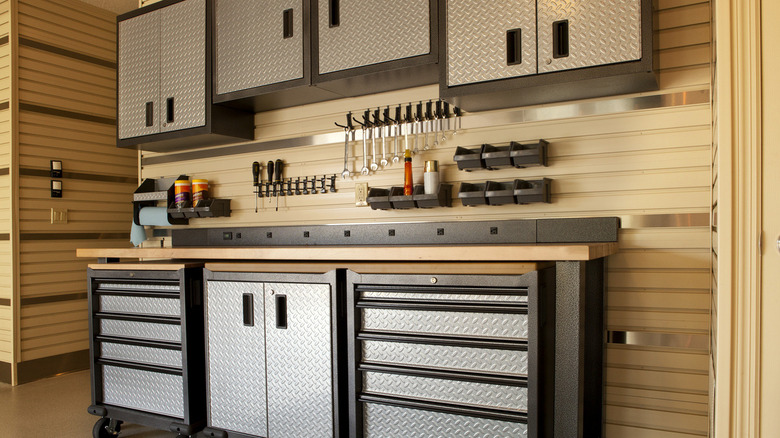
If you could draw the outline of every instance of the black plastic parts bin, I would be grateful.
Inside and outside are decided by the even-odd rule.
[[[515,199],[514,192],[518,185],[519,180],[514,180],[516,181],[498,182],[488,181],[486,186],[485,195],[488,205],[494,205],[515,204]]]
[[[501,146],[499,147],[488,144],[484,144],[482,147],[482,156],[486,169],[493,169],[507,167],[512,167],[512,160],[510,156],[512,145],[517,145],[518,143],[511,142],[513,143],[508,146]]]
[[[517,185],[514,191],[515,199],[518,204],[537,203],[551,203],[551,179],[544,178],[537,180],[516,180]]]
[[[551,203],[551,179],[545,178],[536,180],[525,180],[517,179],[513,181],[502,182],[488,181],[479,184],[461,183],[458,195],[464,206],[491,205],[542,203]]]
[[[513,142],[510,145],[510,156],[512,161],[512,165],[517,168],[521,168],[535,166],[548,166],[548,142],[542,139],[536,143],[528,144],[524,144]]]
[[[447,184],[441,183],[438,192],[434,194],[424,194],[424,185],[415,185],[413,191],[413,195],[403,195],[403,187],[392,187],[391,189],[375,188],[370,189],[367,197],[367,201],[373,210],[379,210],[422,208],[445,207],[451,207],[452,195],[452,184]]]
[[[182,207],[175,207],[172,203],[167,210],[168,214],[174,218],[197,218],[230,216],[231,211],[230,206],[230,199],[208,199],[198,201],[194,208],[189,201]]]
[[[453,159],[458,165],[459,170],[467,170],[486,169],[490,170],[509,167],[522,168],[534,166],[548,166],[548,142],[540,139],[538,142],[525,144],[517,142],[511,142],[506,146],[496,146],[484,143],[481,147],[472,149],[457,146],[456,152]]]
[[[453,159],[457,164],[459,170],[464,170],[469,171],[475,169],[480,169],[486,167],[484,160],[482,157],[482,148],[475,150],[470,149],[458,146]]]
[[[452,195],[452,184],[440,183],[438,192],[433,194],[425,194],[424,191],[418,194],[414,193],[414,199],[418,208],[451,207]]]
[[[487,203],[486,196],[486,186],[491,182],[475,184],[469,183],[461,183],[458,196],[464,206],[484,205]]]

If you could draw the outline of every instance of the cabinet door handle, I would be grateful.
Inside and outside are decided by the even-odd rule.
[[[293,38],[294,18],[293,13],[293,9],[288,9],[283,12],[283,39]]]
[[[522,63],[522,33],[520,28],[507,31],[507,65],[517,65]]]
[[[329,0],[329,27],[331,28],[340,26],[340,7],[339,0]]]
[[[568,20],[561,20],[553,23],[553,58],[563,58],[569,56],[569,25]]]
[[[254,303],[253,305],[254,298],[253,294],[249,293],[244,293],[242,299],[243,297],[243,325],[251,327],[254,326]]]
[[[152,102],[148,102],[144,105],[146,106],[146,127],[150,127],[154,125],[154,107],[153,109],[154,103]]]
[[[170,123],[174,121],[174,97],[170,97],[166,99],[166,123]]]
[[[281,329],[287,329],[287,297],[284,295],[275,295],[275,320],[276,328]]]

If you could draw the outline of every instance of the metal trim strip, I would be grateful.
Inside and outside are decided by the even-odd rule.
[[[9,101],[5,101],[1,103],[0,104],[0,110],[6,110],[10,108],[10,103]]]
[[[6,45],[10,43],[9,35],[5,35],[2,37],[0,37],[0,46]]]
[[[710,339],[709,335],[699,334],[673,333],[645,332],[634,331],[609,331],[607,334],[607,342],[613,344],[659,347],[679,348],[702,351],[706,352],[709,351]]]
[[[710,213],[679,213],[677,214],[659,214],[619,216],[622,229],[677,227],[706,227],[710,226]]]
[[[19,39],[19,45],[28,47],[48,52],[82,61],[109,68],[116,69],[117,65],[115,62],[95,57],[59,47],[36,41],[27,38],[21,37]],[[0,39],[0,45],[2,45],[2,39]]]
[[[33,112],[55,116],[103,124],[112,126],[116,125],[116,119],[98,116],[76,112],[46,107],[38,105],[19,102],[19,110]]]
[[[0,241],[6,241],[10,240],[10,233],[0,233]]]
[[[9,306],[11,305],[11,301],[10,298],[0,298],[0,306]]]
[[[466,115],[461,118],[460,129],[468,129],[487,128],[510,124],[588,116],[605,115],[623,112],[691,105],[705,104],[710,102],[709,90],[689,91],[656,95],[624,97],[541,107],[527,108],[502,112],[492,112],[488,115]],[[142,166],[216,157],[303,146],[319,145],[343,142],[343,132],[338,132],[267,141],[251,142],[232,146],[189,152],[161,155],[142,159]],[[361,140],[360,135],[356,131],[354,141]]]
[[[68,294],[38,297],[29,297],[20,299],[20,303],[22,307],[36,305],[58,302],[71,301],[85,299],[87,298],[87,293],[75,293],[71,294]]]

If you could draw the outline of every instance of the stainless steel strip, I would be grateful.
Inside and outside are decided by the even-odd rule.
[[[622,229],[634,228],[677,227],[706,227],[710,225],[710,217],[709,213],[692,213],[686,214],[682,213],[680,214],[666,214],[644,215],[632,215],[620,216],[621,226]]]
[[[623,97],[540,107],[526,108],[508,111],[464,115],[461,119],[461,129],[469,129],[486,128],[518,123],[610,114],[632,111],[710,103],[710,95],[708,90],[696,90],[658,95]],[[241,154],[295,147],[339,143],[344,141],[344,132],[321,134],[267,141],[251,142],[225,147],[172,154],[159,155],[142,159],[142,166]],[[353,141],[363,140],[359,130],[355,133]]]
[[[660,347],[682,348],[694,350],[709,351],[710,336],[702,334],[667,333],[628,331],[608,331],[607,343],[617,344]]]

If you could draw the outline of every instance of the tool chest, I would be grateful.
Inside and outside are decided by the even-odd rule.
[[[177,432],[181,436],[189,436],[203,428],[205,421],[203,380],[204,376],[203,308],[202,301],[202,270],[198,267],[183,267],[173,270],[141,270],[135,265],[127,270],[113,266],[109,269],[88,269],[88,286],[92,404],[87,411],[101,417],[95,425],[93,434],[96,438],[117,436],[124,421]]]
[[[532,437],[551,436],[554,359],[554,270],[550,268],[521,275],[392,275],[348,273],[347,283],[350,425],[350,437],[413,438],[452,436],[489,437]]]

